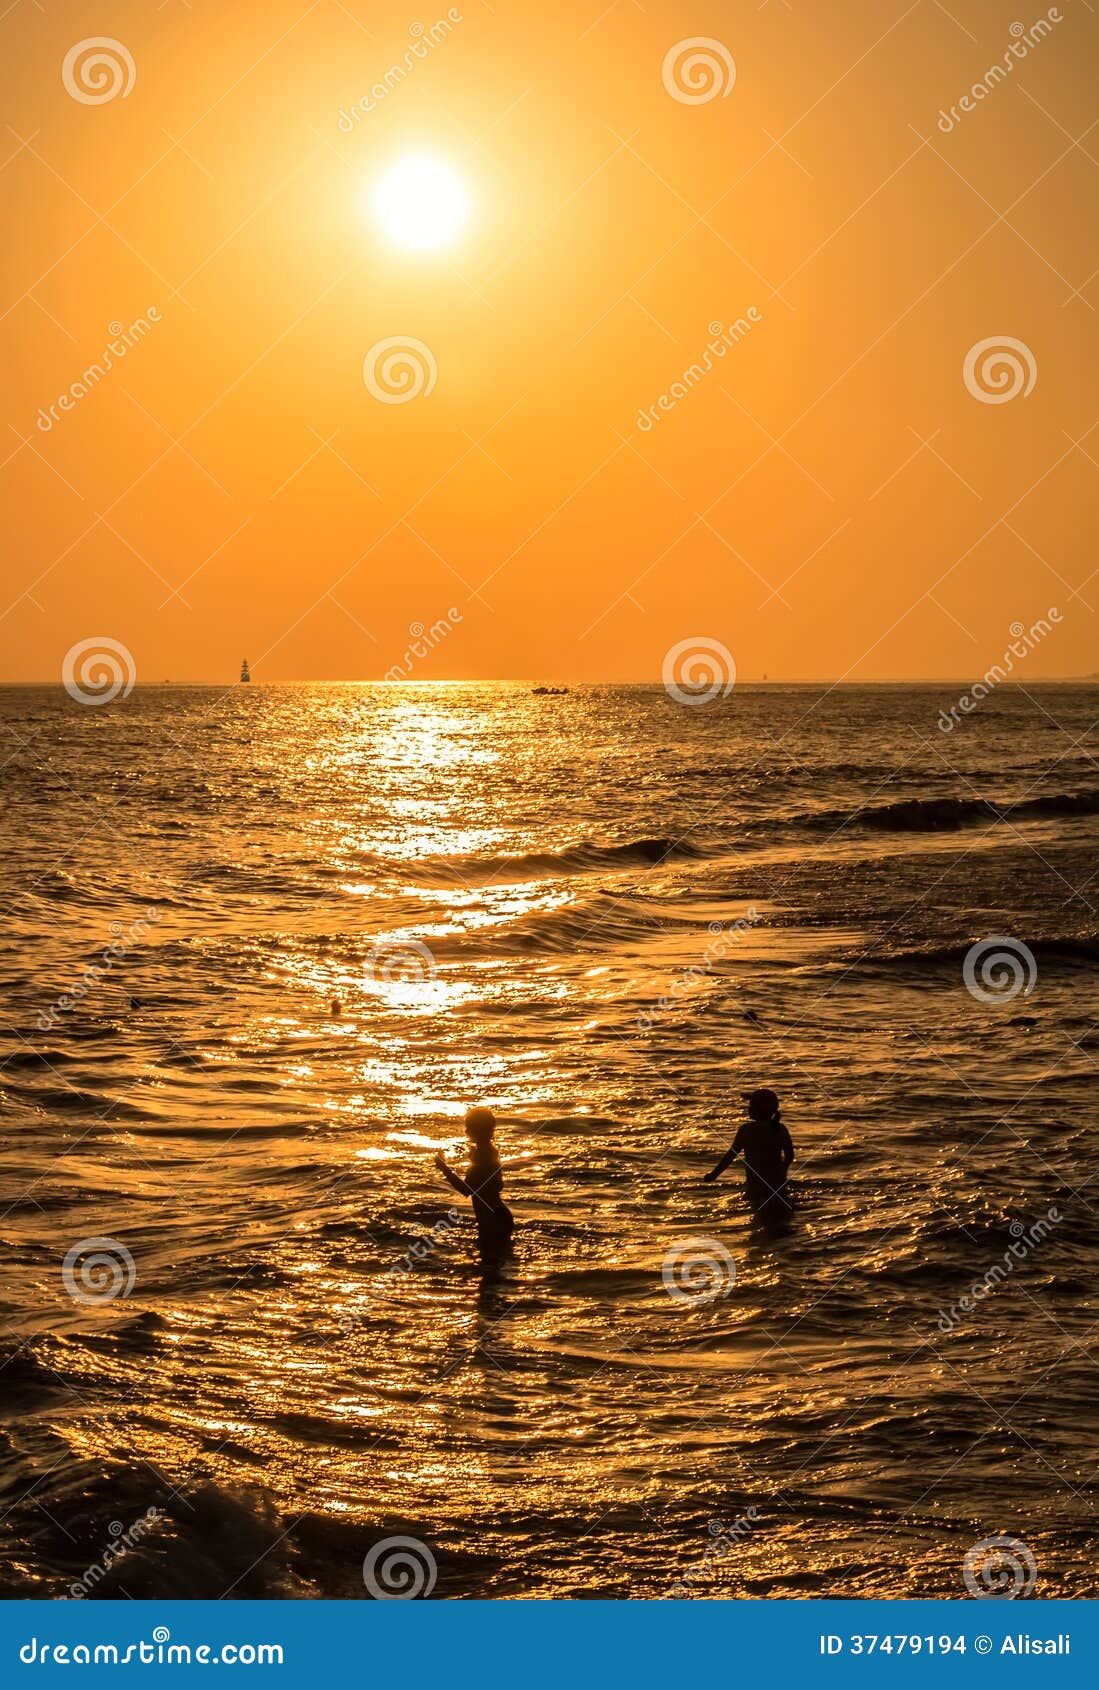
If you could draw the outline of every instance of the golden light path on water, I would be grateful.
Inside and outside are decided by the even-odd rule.
[[[906,826],[908,810],[945,797],[942,771],[913,758],[910,725],[942,707],[935,692],[853,691],[808,704],[798,689],[745,689],[714,712],[686,716],[658,689],[583,689],[547,699],[518,686],[253,688],[228,695],[144,688],[95,721],[52,693],[20,702],[19,729],[36,754],[12,765],[14,923],[4,985],[23,1032],[101,948],[88,936],[151,908],[156,917],[108,976],[43,1034],[6,1045],[7,1181],[34,1196],[8,1214],[0,1240],[14,1346],[3,1358],[15,1438],[11,1521],[19,1577],[65,1583],[87,1566],[103,1522],[162,1509],[163,1520],[124,1561],[129,1594],[362,1594],[363,1554],[381,1535],[408,1534],[431,1546],[442,1595],[662,1595],[687,1578],[687,1594],[952,1594],[964,1549],[1002,1524],[1041,1555],[1051,1593],[1082,1585],[1088,1384],[1080,1354],[1085,1224],[1069,1190],[1089,1177],[1089,1030],[1070,951],[1088,937],[1058,884],[1094,860],[1094,822],[1083,807],[967,833]],[[740,1093],[761,1082],[777,1086],[798,1150],[798,1207],[788,1233],[754,1226],[733,1170],[718,1187],[700,1184],[740,1119]],[[463,1111],[473,1102],[496,1109],[506,1197],[518,1220],[514,1259],[492,1272],[479,1265],[468,1207],[434,1169],[435,1152],[464,1167]],[[992,1017],[960,980],[975,902],[1004,933],[1026,912],[1043,991]],[[974,768],[1014,764],[1020,796],[1042,778],[1045,730],[1020,696],[969,745]],[[76,1303],[58,1271],[70,1243],[97,1235],[123,1243],[136,1268],[130,1294]],[[981,1312],[941,1330],[942,1311],[1053,1203],[1066,1217]],[[51,780],[112,811],[113,837],[82,839],[69,868],[43,881],[42,851],[78,819],[51,801]],[[1010,1116],[1020,1140],[1007,1158],[997,1124],[1054,1066],[1057,1108]],[[699,1296],[667,1264],[692,1243],[715,1294]],[[1058,768],[1056,792],[1085,790],[1087,743]],[[1021,1427],[1010,1405],[1047,1374],[1058,1383]],[[17,1497],[32,1483],[77,1544]],[[1091,721],[1084,695],[1060,709],[1082,737]],[[846,820],[877,803],[873,827]]]

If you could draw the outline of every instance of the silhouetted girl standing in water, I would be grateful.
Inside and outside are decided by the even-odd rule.
[[[704,1180],[716,1180],[739,1154],[744,1156],[746,1195],[751,1206],[762,1219],[777,1222],[790,1214],[787,1175],[795,1154],[790,1135],[782,1121],[777,1094],[771,1088],[758,1088],[744,1097],[748,1107],[748,1121],[739,1127],[730,1148]]]
[[[448,1166],[441,1151],[436,1154],[435,1163],[451,1186],[463,1195],[471,1198],[478,1229],[479,1250],[482,1261],[491,1263],[510,1253],[514,1220],[502,1197],[502,1166],[495,1140],[495,1116],[487,1107],[469,1109],[465,1118],[466,1133],[471,1145],[469,1166],[464,1180]]]

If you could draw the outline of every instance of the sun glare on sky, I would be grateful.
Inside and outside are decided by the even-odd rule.
[[[388,237],[399,246],[414,251],[433,251],[449,244],[457,235],[466,221],[469,205],[464,185],[449,165],[428,155],[412,155],[402,159],[383,176],[376,187],[373,198],[375,214]]]

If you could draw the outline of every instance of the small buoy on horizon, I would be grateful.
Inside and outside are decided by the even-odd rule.
[[[143,1007],[142,1001],[135,996],[131,996],[129,1000],[129,1007],[133,1010],[137,1010]]]
[[[331,1013],[338,1016],[342,1011],[342,1002],[337,998],[333,998],[330,1005]]]
[[[747,1009],[742,1012],[746,1020],[759,1024],[759,1017],[755,1011]]]

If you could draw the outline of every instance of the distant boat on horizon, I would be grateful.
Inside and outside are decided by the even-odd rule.
[[[248,660],[245,658],[242,662],[240,674],[240,683],[250,683],[251,678]]]

